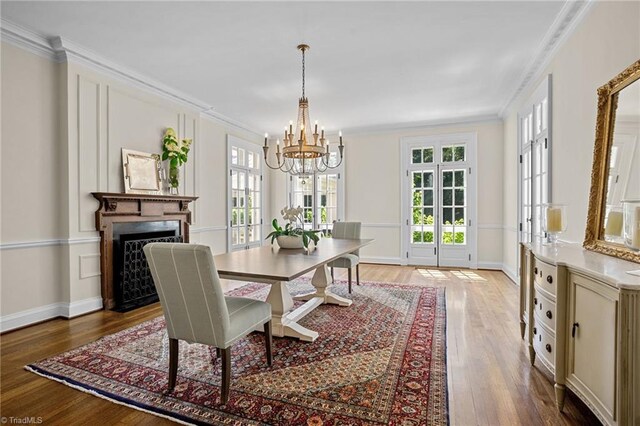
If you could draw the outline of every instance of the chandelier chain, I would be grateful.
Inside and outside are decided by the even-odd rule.
[[[304,100],[305,96],[305,49],[302,49],[302,97]]]

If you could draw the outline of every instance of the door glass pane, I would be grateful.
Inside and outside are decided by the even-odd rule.
[[[443,147],[442,150],[442,161],[445,162],[449,162],[453,161],[453,151],[452,147]]]
[[[233,165],[237,165],[238,163],[238,151],[236,147],[232,147],[231,161]]]
[[[421,163],[422,157],[422,150],[420,149],[413,149],[412,152],[412,162],[413,164],[417,164]]]
[[[412,173],[413,196],[412,203],[412,235],[411,239],[412,243],[417,244],[434,243],[434,225],[433,208],[434,204],[433,171],[416,171]]]
[[[430,148],[424,148],[423,151],[423,163],[433,163],[433,147],[428,147]]]

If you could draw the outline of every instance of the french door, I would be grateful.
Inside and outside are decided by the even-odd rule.
[[[230,252],[260,246],[262,242],[262,195],[263,197],[261,162],[259,147],[229,135],[228,141],[229,161],[228,190],[228,246]]]
[[[404,178],[402,188],[403,198],[403,250],[408,264],[451,267],[472,267],[476,265],[475,183],[472,164],[475,164],[475,134],[457,134],[432,137],[405,138],[402,142]]]

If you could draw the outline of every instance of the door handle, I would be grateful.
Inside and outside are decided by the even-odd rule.
[[[577,322],[572,325],[572,338],[575,338],[576,332],[576,331],[579,327],[579,322],[578,324]]]

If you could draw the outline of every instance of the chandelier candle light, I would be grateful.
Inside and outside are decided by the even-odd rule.
[[[342,163],[344,147],[341,131],[339,134],[339,161],[332,163],[329,142],[325,137],[325,132],[323,126],[318,134],[318,121],[313,126],[313,133],[311,133],[312,126],[309,117],[309,103],[305,93],[305,53],[310,47],[305,44],[301,44],[296,47],[302,52],[302,96],[299,100],[298,115],[295,131],[292,120],[284,130],[284,134],[282,152],[280,146],[280,138],[276,143],[276,152],[277,166],[272,166],[268,161],[269,146],[268,141],[268,134],[266,134],[263,148],[265,164],[270,168],[304,178],[316,172],[323,172],[329,169],[337,168]]]

